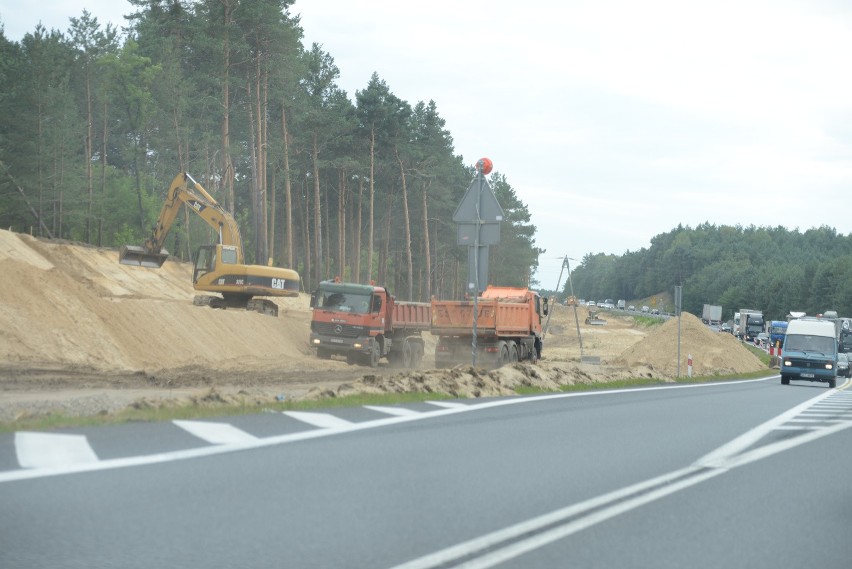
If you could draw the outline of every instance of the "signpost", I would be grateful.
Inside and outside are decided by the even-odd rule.
[[[489,158],[481,158],[476,165],[477,173],[456,209],[452,219],[457,225],[457,245],[468,246],[468,292],[473,294],[472,365],[476,365],[478,305],[478,297],[487,284],[488,266],[488,246],[497,244],[500,239],[500,224],[503,219],[504,213],[485,177],[494,166]]]

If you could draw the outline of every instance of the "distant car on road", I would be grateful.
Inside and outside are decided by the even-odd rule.
[[[769,340],[769,335],[766,333],[761,332],[757,335],[754,343],[759,346],[764,346],[768,344]]]
[[[847,353],[838,353],[838,375],[843,376],[848,378],[852,373],[852,369],[850,369],[850,364]]]
[[[646,313],[648,313],[650,310],[650,308],[646,305],[641,307],[641,312]]]
[[[627,309],[629,311],[635,311],[636,309],[634,305],[629,305]]]
[[[720,330],[721,332],[732,333],[733,333],[732,327],[729,324],[725,323],[721,325]]]

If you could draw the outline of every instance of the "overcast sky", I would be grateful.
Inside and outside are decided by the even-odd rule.
[[[354,99],[375,70],[397,96],[411,103],[434,100],[453,137],[456,151],[470,164],[487,155],[528,206],[537,229],[537,244],[548,251],[541,257],[540,281],[545,288],[555,288],[563,256],[581,259],[586,253],[622,253],[650,246],[650,239],[681,224],[693,226],[704,222],[806,229],[828,224],[842,234],[852,233],[852,3],[845,0],[716,0],[710,3],[685,0],[526,0],[431,0],[423,3],[392,0],[297,0],[290,12],[301,15],[306,47],[317,41],[333,57],[342,74],[338,83]],[[69,17],[81,15],[84,6],[102,22],[122,23],[131,6],[118,0],[38,1],[0,0],[0,16],[8,38],[18,40],[41,20],[47,28],[67,29]]]

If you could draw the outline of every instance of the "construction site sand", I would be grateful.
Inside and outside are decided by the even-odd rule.
[[[434,355],[434,341],[429,335],[423,369],[403,372],[383,364],[376,369],[347,365],[343,360],[318,360],[308,345],[310,314],[308,294],[277,300],[279,318],[238,310],[216,310],[192,305],[191,265],[169,261],[159,270],[119,265],[117,251],[58,241],[49,241],[0,230],[0,422],[59,411],[69,416],[116,412],[128,406],[241,403],[260,405],[282,399],[337,397],[354,393],[405,392],[414,391],[468,397],[511,395],[519,385],[554,390],[565,384],[603,382],[644,376],[672,380],[677,368],[675,320],[650,329],[637,324],[632,317],[610,313],[604,326],[585,325],[586,310],[554,306],[545,339],[544,357],[537,365],[517,364],[490,371],[463,366],[452,369],[427,369]],[[762,368],[760,361],[729,335],[712,333],[695,318],[685,315],[681,322],[682,373],[691,352],[696,375],[746,372]],[[581,363],[581,355],[600,358],[601,365]]]

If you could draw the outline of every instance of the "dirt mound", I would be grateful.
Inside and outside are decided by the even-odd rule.
[[[724,375],[757,371],[767,368],[759,359],[730,334],[712,331],[695,316],[688,313],[682,313],[680,320],[681,365],[680,370],[682,377],[687,374],[688,359],[691,354],[693,366],[693,375]],[[623,352],[612,364],[628,367],[643,365],[650,367],[661,376],[672,377],[677,376],[678,358],[678,318],[673,318],[648,333],[646,337]]]
[[[353,382],[344,383],[334,388],[316,389],[310,391],[302,398],[313,399],[340,397],[358,394],[411,393],[429,393],[444,394],[459,398],[471,398],[516,395],[518,389],[529,388],[546,391],[558,391],[565,385],[604,383],[616,380],[653,377],[653,370],[642,365],[629,369],[620,369],[607,366],[589,366],[566,362],[542,362],[535,366],[525,363],[516,363],[492,370],[487,370],[470,366],[459,366],[449,369],[437,369],[382,375],[368,374]]]
[[[240,369],[250,359],[285,369],[299,368],[314,363],[307,341],[307,328],[310,317],[307,295],[291,299],[276,299],[281,317],[271,318],[254,312],[200,308],[192,305],[191,268],[190,264],[167,261],[160,270],[120,265],[115,250],[44,241],[0,230],[0,360],[3,366],[22,369],[65,366],[110,372],[143,371],[148,373],[180,367]]]

